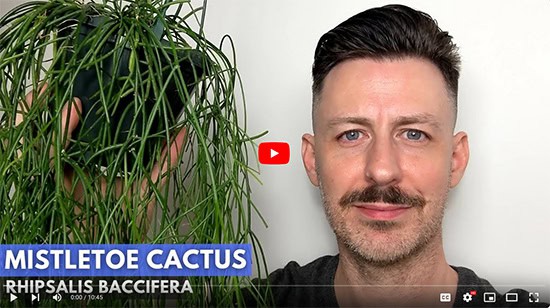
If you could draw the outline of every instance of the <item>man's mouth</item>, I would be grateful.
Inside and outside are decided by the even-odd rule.
[[[381,203],[361,203],[352,205],[363,215],[370,219],[375,220],[392,220],[396,219],[404,214],[413,207],[412,206],[406,205],[400,205]]]

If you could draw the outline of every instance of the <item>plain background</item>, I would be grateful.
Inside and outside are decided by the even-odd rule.
[[[469,267],[492,283],[501,292],[517,287],[533,290],[545,290],[545,299],[550,296],[550,138],[550,0],[510,1],[494,0],[432,1],[395,1],[426,12],[436,19],[442,29],[450,32],[459,47],[463,62],[459,90],[459,114],[457,129],[469,133],[471,156],[467,171],[460,185],[452,191],[444,223],[444,240],[447,260],[450,264]],[[322,255],[337,253],[334,236],[325,218],[318,190],[310,184],[301,163],[300,148],[302,133],[311,131],[311,67],[314,49],[321,35],[352,15],[371,7],[393,3],[388,1],[270,0],[210,0],[207,11],[206,34],[217,44],[223,35],[230,34],[237,50],[237,63],[244,85],[248,114],[248,131],[252,135],[268,130],[269,134],[258,141],[285,141],[291,145],[291,162],[286,166],[260,166],[262,185],[255,183],[253,199],[270,226],[266,229],[258,219],[253,226],[262,243],[270,270],[278,269],[293,259],[303,265]],[[4,15],[8,9],[26,0],[0,0],[0,14]]]

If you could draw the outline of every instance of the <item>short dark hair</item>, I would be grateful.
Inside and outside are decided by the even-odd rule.
[[[460,57],[458,53],[458,48],[452,41],[452,37],[446,31],[442,31],[435,20],[427,14],[403,5],[389,5],[378,8],[369,9],[350,18],[325,34],[320,38],[315,51],[313,69],[312,67],[313,84],[312,88],[314,109],[321,94],[324,79],[336,65],[346,60],[361,58],[369,58],[377,60],[392,59],[399,59],[407,57],[416,57],[428,60],[437,66],[444,77],[449,95],[453,102],[456,116],[457,95],[460,64]]]

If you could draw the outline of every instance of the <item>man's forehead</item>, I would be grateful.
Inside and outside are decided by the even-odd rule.
[[[443,76],[437,67],[427,60],[412,58],[389,60],[358,59],[345,61],[333,68],[326,78],[316,107],[313,116],[328,119],[356,117],[377,117],[382,113],[402,118],[406,117],[419,119],[418,115],[422,114],[423,121],[430,117],[441,125],[449,121],[454,123],[453,106]]]

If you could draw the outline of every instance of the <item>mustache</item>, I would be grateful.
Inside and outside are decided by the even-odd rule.
[[[372,185],[361,190],[355,190],[347,193],[340,198],[339,204],[343,207],[348,207],[355,203],[371,203],[380,202],[397,205],[408,205],[412,207],[424,207],[426,204],[426,200],[423,196],[409,194],[397,186],[381,187],[377,185]]]

